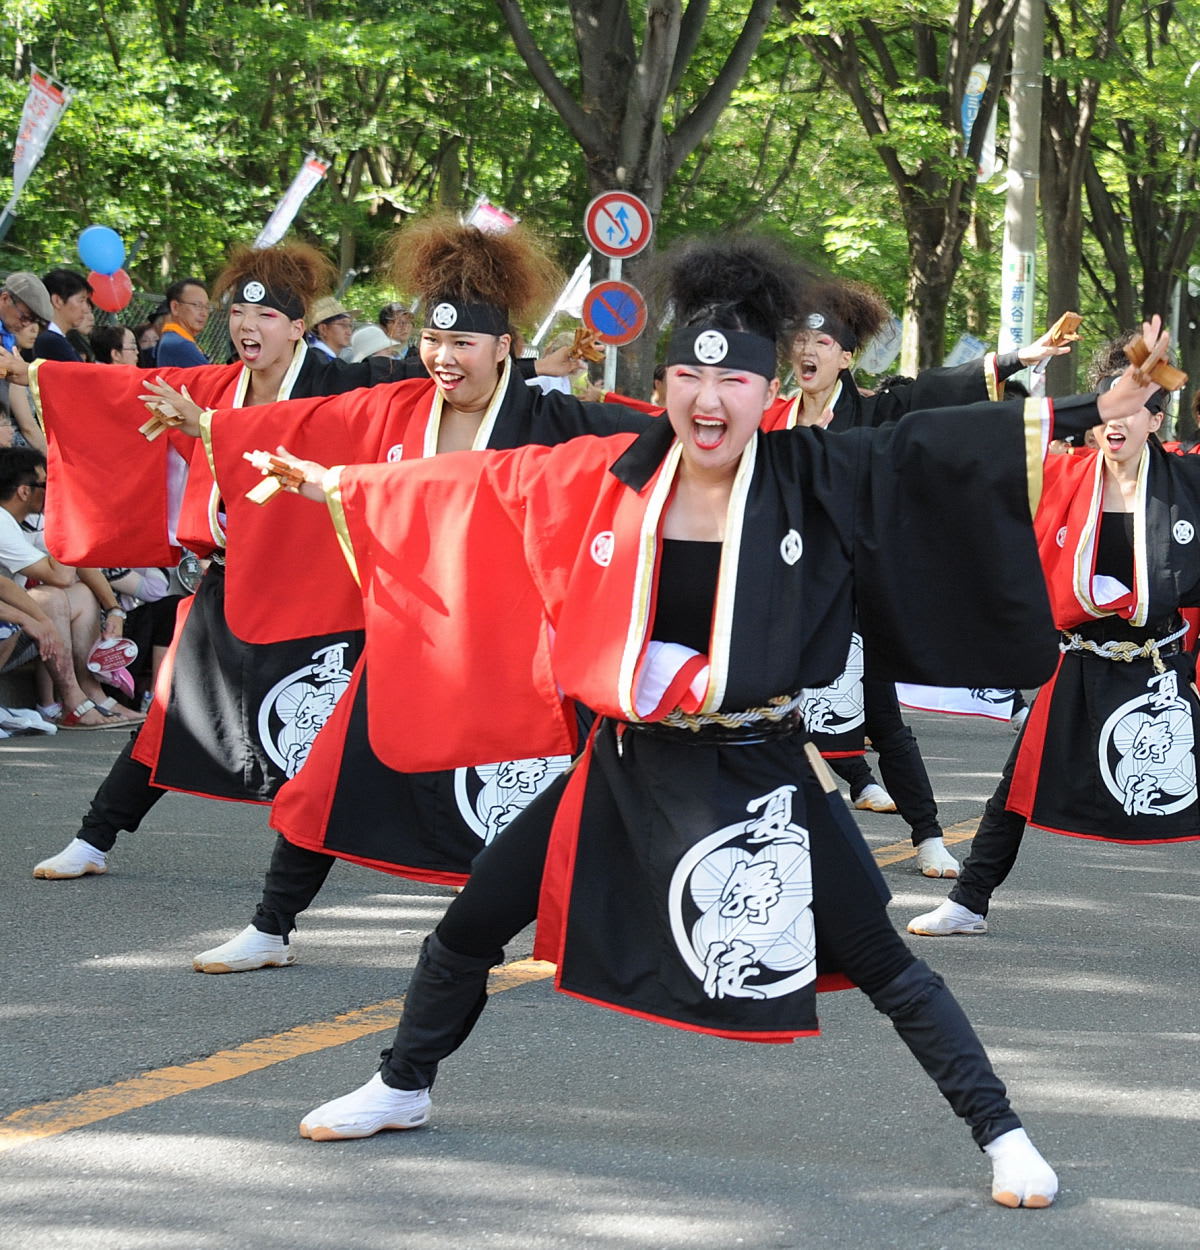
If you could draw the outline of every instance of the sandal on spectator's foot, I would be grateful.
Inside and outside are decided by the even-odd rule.
[[[57,722],[60,729],[99,730],[124,727],[125,723],[124,718],[110,716],[98,709],[92,700],[87,699],[71,711],[63,711]]]
[[[118,723],[132,726],[143,722],[146,718],[146,713],[132,710],[119,704],[114,697],[111,696],[95,704],[96,710],[106,717]]]

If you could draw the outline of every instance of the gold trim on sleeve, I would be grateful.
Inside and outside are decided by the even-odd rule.
[[[42,410],[42,403],[40,393],[40,383],[38,379],[39,370],[43,360],[39,358],[29,364],[27,383],[33,402],[33,415],[41,431],[45,436],[46,430]]]
[[[1024,404],[1024,430],[1028,497],[1031,517],[1035,516],[1043,492],[1043,463],[1047,448],[1047,438],[1052,411],[1047,401],[1029,397]]]
[[[339,465],[327,469],[322,479],[321,485],[342,554],[356,583],[361,588],[362,584],[355,555],[353,543],[345,513],[341,489],[341,476],[345,466]]]

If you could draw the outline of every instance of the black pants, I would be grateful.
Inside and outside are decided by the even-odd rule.
[[[915,736],[902,718],[894,683],[865,676],[864,681],[864,729],[879,757],[879,768],[883,784],[895,802],[898,812],[910,827],[913,846],[928,838],[943,836],[933,791]],[[855,800],[872,779],[870,768],[862,756],[828,760],[835,772],[850,785],[852,796]]]
[[[77,837],[103,852],[109,851],[116,842],[118,831],[135,831],[145,816],[167,791],[151,784],[151,769],[132,758],[132,750],[138,734],[136,729],[98,789],[82,821]]]
[[[1005,809],[1011,785],[1015,764],[1024,733],[1018,737],[1003,770],[1001,780],[986,805],[968,856],[960,870],[960,874],[948,897],[955,902],[980,915],[987,915],[991,894],[1008,876],[1018,855],[1026,824],[1024,816]]]
[[[309,907],[322,888],[335,862],[335,856],[294,845],[281,835],[277,835],[265,880],[263,894],[252,921],[255,928],[262,932],[285,937],[295,928],[295,917]]]
[[[943,982],[914,957],[889,921],[883,900],[851,846],[837,835],[812,839],[813,878],[839,881],[837,897],[813,902],[816,937],[823,961],[851,978],[893,1022],[894,1027],[982,1146],[1021,1124],[969,1023]],[[470,879],[423,947],[393,1046],[382,1053],[381,1076],[385,1083],[397,1089],[420,1089],[433,1084],[439,1062],[464,1042],[483,1008],[488,968],[503,959],[503,947],[535,918],[550,831],[561,793],[567,782],[566,775],[545,791],[476,858]]]

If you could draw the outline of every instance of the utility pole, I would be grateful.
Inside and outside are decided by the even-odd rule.
[[[1012,77],[1010,89],[1010,138],[1002,272],[1000,352],[1009,352],[1033,339],[1036,284],[1037,223],[1044,42],[1044,0],[1021,0],[1015,22]],[[1038,374],[1035,381],[1042,382],[1045,375]]]

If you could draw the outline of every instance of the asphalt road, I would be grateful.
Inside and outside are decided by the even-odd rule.
[[[0,1035],[0,1247],[103,1250],[337,1249],[657,1250],[810,1247],[1114,1250],[1200,1246],[1198,933],[1196,843],[1135,849],[1032,834],[985,938],[912,939],[964,1001],[1035,1139],[1060,1172],[1061,1199],[1049,1212],[1003,1210],[987,1199],[988,1165],[883,1020],[857,992],[822,996],[823,1037],[783,1047],[747,1046],[660,1028],[556,996],[540,967],[505,972],[481,1027],[443,1071],[429,1128],[352,1143],[316,1145],[296,1135],[302,1113],[367,1078],[387,1040],[418,944],[449,901],[449,893],[340,865],[297,935],[297,967],[221,977],[193,974],[189,958],[249,921],[271,845],[263,810],[170,795],[116,850],[108,876],[67,882],[33,881],[32,864],[61,848],[122,740],[115,732],[0,743],[0,871],[3,875],[3,996]],[[947,826],[976,820],[1012,741],[1006,726],[914,714]],[[880,848],[898,926],[942,897],[946,886],[917,876],[912,861]],[[898,817],[863,815],[863,827],[874,848],[893,847],[906,836]],[[508,953],[517,962],[531,953],[529,932]]]

